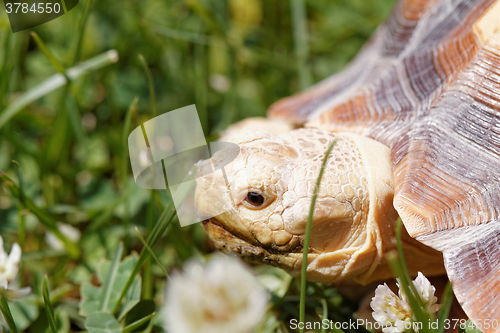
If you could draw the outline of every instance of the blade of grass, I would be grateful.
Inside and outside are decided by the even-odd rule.
[[[143,283],[142,290],[144,299],[151,299],[152,295],[152,289],[153,287],[151,283],[152,278],[151,273],[151,259],[149,256],[145,261],[143,272]],[[155,191],[151,190],[150,196],[150,200],[148,204],[147,210],[146,221],[146,228],[148,233],[150,233],[154,225],[155,207]]]
[[[19,182],[19,186],[18,209],[18,213],[19,229],[18,234],[20,248],[24,250],[25,239],[26,237],[25,227],[24,194],[24,178],[22,170],[19,163],[17,161],[13,161],[13,164],[17,167]]]
[[[140,98],[135,97],[128,109],[125,118],[125,122],[122,134],[122,159],[121,163],[122,168],[122,172],[121,176],[122,186],[125,187],[127,183],[129,166],[130,162],[129,162],[128,139],[130,132],[131,123],[132,119],[132,115],[137,112],[137,104]]]
[[[197,0],[191,0],[186,3],[190,8],[194,12],[203,20],[214,34],[218,36],[225,36],[224,30],[210,12]]]
[[[312,221],[319,188],[326,164],[329,156],[332,150],[336,143],[334,140],[330,145],[325,153],[319,173],[311,203],[310,209],[306,226],[306,231],[305,233],[301,275],[300,302],[300,322],[305,322],[305,309],[306,291],[307,283],[306,279],[307,269],[307,261],[309,249],[310,238],[312,226]],[[299,331],[303,333],[305,329],[303,328]]]
[[[448,317],[451,307],[453,299],[453,293],[452,286],[451,282],[448,282],[443,293],[441,300],[441,306],[437,316],[438,325],[438,329],[435,333],[443,333],[445,329],[445,321]]]
[[[73,66],[78,62],[80,61],[82,47],[84,34],[90,10],[90,8],[92,4],[92,0],[87,0],[85,4],[84,12],[79,25],[78,32],[77,43],[76,45],[74,57],[72,61],[71,66]]]
[[[49,249],[45,250],[39,251],[34,251],[23,253],[22,256],[21,261],[24,263],[32,261],[35,261],[46,260],[58,257],[63,257],[67,255],[66,251],[62,250],[58,250]]]
[[[150,95],[150,107],[152,114],[153,118],[157,116],[156,95],[155,97],[154,83],[152,75],[147,62],[143,55],[139,53],[138,57],[143,67],[147,77]],[[143,299],[149,299],[152,297],[151,272],[151,261],[149,257],[145,262],[145,266],[143,272]],[[154,206],[156,192],[152,190],[147,212],[146,225],[148,233],[152,230],[154,222],[154,217],[155,213]],[[143,129],[144,132],[144,126]],[[153,172],[154,175],[154,169]]]
[[[412,280],[408,270],[404,256],[403,247],[401,237],[401,233],[403,226],[402,221],[399,217],[396,223],[396,233],[397,247],[399,255],[399,258],[401,266],[404,276],[405,280],[409,283],[411,290],[415,296],[417,296],[418,292],[415,287],[411,282]],[[417,297],[419,301],[420,299],[419,305],[424,308],[424,304],[420,297]]]
[[[49,324],[50,330],[51,328],[52,333],[57,333],[57,326],[56,324],[54,310],[51,303],[48,282],[48,278],[46,274],[43,279],[42,286],[42,294],[45,308]]]
[[[150,333],[152,330],[154,325],[154,321],[152,319],[149,324],[148,325],[148,326],[144,331],[143,333]]]
[[[283,321],[279,321],[278,324],[278,326],[276,332],[281,333],[289,333],[288,329],[286,325]],[[273,330],[272,332],[274,333],[275,331]]]
[[[206,35],[198,33],[174,29],[165,26],[161,26],[156,24],[150,24],[152,30],[159,34],[163,35],[163,36],[175,39],[189,42],[193,43],[207,46],[211,45],[216,46],[225,47],[224,41],[219,38]]]
[[[66,77],[59,73],[52,76],[24,93],[4,110],[0,115],[0,129],[13,117],[25,107],[40,98],[67,84],[67,76],[70,80],[74,80],[91,71],[96,70],[116,62],[118,61],[118,53],[114,50],[110,50],[86,61],[74,67],[70,68],[66,71]]]
[[[60,105],[65,105],[60,109],[65,109],[67,113],[70,126],[73,129],[74,135],[80,147],[85,146],[85,131],[82,124],[81,119],[81,115],[77,104],[75,99],[73,95],[67,93],[70,88],[71,81],[64,87],[64,92],[61,96]]]
[[[311,77],[310,72],[306,64],[307,59],[309,55],[308,35],[307,26],[306,8],[305,5],[304,0],[291,0],[290,4],[291,6],[291,12],[293,27],[294,45],[295,53],[297,60],[297,70],[300,88],[305,89],[311,85]]]
[[[48,295],[50,296],[51,304],[58,302],[64,297],[74,290],[74,286],[70,284],[64,284],[64,285],[57,288],[51,291],[52,292]],[[56,317],[57,316],[53,317],[56,318]]]
[[[135,232],[138,237],[143,244],[146,249],[150,252],[150,254],[155,260],[164,273],[167,278],[170,279],[169,274],[161,263],[157,256],[156,256],[154,252],[150,247],[147,242],[142,236],[140,233],[139,229],[136,227],[135,228]]]
[[[24,33],[19,34],[14,34],[13,39],[13,46],[12,51],[9,62],[11,62],[11,76],[9,84],[10,91],[20,91],[22,86],[23,78],[23,71],[22,67],[25,62],[26,56],[28,52],[29,42],[29,36]]]
[[[150,95],[150,106],[153,118],[154,116],[155,118],[157,114],[156,97],[154,87],[154,83],[153,79],[152,74],[148,66],[148,64],[146,60],[142,54],[139,54],[138,57],[144,69],[147,76],[148,83]]]
[[[46,143],[43,148],[43,153],[45,162],[43,163],[45,170],[52,170],[56,169],[58,165],[67,161],[70,159],[70,144],[73,144],[68,140],[71,130],[68,124],[68,116],[67,112],[58,112],[58,113],[53,123],[52,128],[58,129],[50,135],[48,135]],[[48,199],[53,199],[56,192],[47,185],[46,183],[45,192],[50,191]],[[47,205],[54,204],[54,201],[47,200]],[[48,181],[47,177],[44,177],[44,182]]]
[[[405,292],[408,296],[410,300],[413,300],[416,305],[411,305],[415,313],[417,320],[421,322],[424,325],[430,321],[431,317],[426,308],[425,305],[412,281],[406,262],[404,255],[402,242],[401,238],[401,234],[403,226],[402,222],[400,218],[396,222],[396,235],[397,247],[399,256],[398,257],[399,265],[402,275],[398,275],[404,287],[403,287]],[[425,332],[425,327],[423,331]]]
[[[67,13],[67,9],[66,5],[65,0],[61,0],[62,5],[65,15]]]
[[[80,254],[79,248],[64,235],[60,232],[56,225],[56,221],[48,214],[44,210],[40,208],[28,197],[24,195],[23,198],[25,207],[36,216],[37,216],[41,223],[61,241],[64,245],[68,253],[71,258],[78,258]],[[0,172],[0,181],[5,188],[15,197],[19,197],[20,193],[20,188],[13,182],[11,178],[1,171]]]
[[[68,125],[64,124],[63,127],[73,128],[73,131],[57,131],[50,141],[49,150],[52,156],[51,160],[59,161],[62,150],[57,148],[60,144],[61,140],[65,141],[70,139],[70,134],[73,134],[80,148],[86,147],[86,138],[77,104],[73,97],[70,93],[71,89],[71,81],[66,72],[65,76],[68,81],[59,97],[59,101],[57,107],[58,110],[66,115],[58,117],[58,122],[68,123]],[[82,17],[77,30],[77,41],[73,55],[69,67],[74,66],[80,59],[82,43],[86,25],[92,1],[91,0],[87,0]]]
[[[195,60],[193,66],[197,84],[196,89],[195,99],[199,117],[204,133],[209,134],[209,124],[207,108],[207,85],[206,78],[207,76],[205,64],[205,47],[202,45],[195,45],[195,52],[194,50]]]
[[[130,196],[134,189],[135,183],[129,183],[125,189],[123,189],[119,197],[110,205],[108,205],[104,211],[100,212],[98,217],[93,217],[92,222],[87,230],[90,232],[98,230],[102,226],[112,218],[115,210],[118,206]]]
[[[18,333],[17,327],[16,326],[6,299],[3,295],[0,299],[0,311],[1,311],[6,322],[11,332],[12,333]]]
[[[120,243],[116,251],[111,263],[103,289],[102,296],[100,301],[101,305],[101,311],[105,312],[107,310],[113,287],[118,271],[120,263],[121,258],[123,253],[123,243]]]
[[[150,248],[152,249],[160,238],[165,232],[173,219],[176,213],[175,207],[173,201],[170,201],[162,213],[158,221],[154,226],[152,232],[148,235],[147,242]],[[136,275],[137,275],[145,261],[149,256],[149,251],[144,247],[141,252],[138,260],[128,280],[115,305],[112,312],[114,314],[119,308],[123,298],[132,284]],[[180,193],[179,198],[182,199],[190,192],[192,184],[191,182],[185,182],[179,189]],[[195,172],[195,167],[189,172]]]
[[[32,31],[30,33],[31,37],[32,36],[36,43],[38,47],[42,52],[57,72],[61,74],[65,75],[65,69],[64,67],[56,58],[50,51],[36,32]]]
[[[325,299],[322,299],[321,301],[323,309],[323,315],[321,319],[322,319],[322,321],[326,319],[328,320],[328,307],[327,303]],[[322,325],[321,332],[322,333],[326,333],[326,328]]]
[[[123,332],[129,332],[133,331],[139,327],[143,325],[149,320],[153,318],[156,314],[156,312],[153,312],[153,313],[149,315],[130,324],[123,329]]]
[[[150,247],[153,247],[156,243],[158,239],[166,230],[175,215],[175,209],[172,201],[169,204],[163,212],[153,230],[148,237],[147,241]],[[141,268],[145,261],[149,256],[149,252],[144,247],[141,252],[138,260],[129,278],[116,303],[112,313],[116,313],[120,305],[123,298],[132,284],[136,275],[138,274]]]
[[[422,309],[425,309],[420,306],[417,300],[418,296],[416,297],[410,289],[409,284],[413,282],[410,279],[409,283],[404,276],[403,270],[401,266],[401,262],[398,257],[398,252],[390,252],[385,256],[395,276],[399,277],[400,290],[401,288],[407,297],[411,307],[415,315],[417,322],[421,322],[423,327],[421,332],[426,332],[430,331],[427,328],[429,327],[430,317],[428,313]]]
[[[3,42],[2,49],[4,50],[3,57],[0,69],[0,105],[4,106],[3,105],[4,96],[6,91],[7,91],[8,85],[10,78],[10,72],[11,66],[9,66],[10,62],[9,60],[9,56],[11,37],[11,31],[5,31],[4,44]]]
[[[151,249],[155,245],[159,237],[164,233],[171,222],[175,215],[175,209],[172,201],[169,204],[163,212],[153,230],[148,237],[147,242]],[[118,309],[124,296],[125,296],[131,286],[133,282],[135,277],[139,272],[146,259],[149,257],[149,252],[144,247],[141,252],[138,260],[129,278],[116,303],[112,313],[114,314]]]
[[[331,325],[330,327],[331,331],[329,332],[336,333],[345,333],[342,329],[336,328],[335,325]]]
[[[241,42],[238,38],[233,38],[230,36],[225,36],[224,38],[207,35],[195,32],[173,29],[162,25],[146,22],[141,22],[141,25],[149,28],[155,32],[163,36],[177,40],[189,42],[201,46],[209,46],[215,48],[227,48],[228,44],[237,45]],[[252,54],[259,60],[287,70],[291,70],[296,69],[296,61],[291,61],[278,56],[273,52],[271,52],[267,49],[253,45],[247,48],[253,50]]]
[[[122,134],[122,145],[121,168],[121,183],[122,189],[127,187],[128,180],[128,176],[130,161],[129,163],[128,141],[128,137],[130,133],[131,122],[132,120],[132,115],[137,112],[137,104],[140,98],[135,97],[128,109],[125,118],[125,122]],[[127,196],[124,200],[126,201],[125,205],[124,227],[127,232],[126,232],[124,241],[127,246],[130,239],[129,235],[130,217],[130,212],[129,197]]]

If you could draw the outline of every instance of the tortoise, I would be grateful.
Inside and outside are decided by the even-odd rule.
[[[406,258],[412,272],[421,271],[428,276],[447,272],[457,298],[467,315],[477,323],[481,320],[500,320],[500,0],[403,0],[397,4],[391,17],[377,31],[347,68],[304,91],[274,103],[268,111],[270,124],[265,131],[258,121],[230,131],[224,139],[238,144],[241,150],[237,158],[225,168],[228,184],[219,173],[203,174],[197,181],[196,203],[199,216],[207,232],[219,249],[238,254],[251,261],[264,262],[284,269],[294,276],[300,276],[304,232],[312,195],[325,151],[332,141],[336,142],[325,169],[314,214],[307,273],[307,280],[329,283],[348,278],[364,283],[389,277],[391,273],[383,256],[395,248],[394,223],[400,216],[407,232],[403,237]],[[282,125],[274,126],[271,119],[286,119],[291,125],[284,131]],[[499,332],[499,326],[492,325],[486,332]],[[226,213],[212,217],[215,208]]]

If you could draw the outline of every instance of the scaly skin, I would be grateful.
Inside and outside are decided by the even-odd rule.
[[[212,160],[202,161],[197,179],[196,205],[199,217],[204,221],[205,228],[219,249],[236,253],[251,261],[263,262],[283,268],[295,276],[300,276],[305,229],[312,197],[324,154],[331,142],[337,141],[329,157],[318,193],[313,220],[308,261],[308,279],[320,282],[332,282],[349,277],[364,283],[377,278],[386,277],[391,275],[383,261],[384,254],[395,247],[394,226],[397,215],[392,205],[393,183],[389,160],[389,149],[381,144],[363,137],[346,133],[336,133],[310,128],[284,132],[278,135],[254,129],[240,130],[224,140],[236,143],[240,146],[241,151],[237,158],[224,169],[228,182],[228,186],[221,171],[210,173],[203,171],[211,168],[210,164],[228,153],[223,151],[216,154]],[[431,273],[442,272],[441,255],[405,237],[405,243],[409,253],[429,262]],[[265,202],[256,208],[247,197],[249,192],[261,194]]]

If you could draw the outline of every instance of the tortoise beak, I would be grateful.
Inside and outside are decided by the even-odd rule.
[[[252,263],[264,263],[287,270],[294,277],[296,272],[300,272],[300,268],[302,260],[302,247],[292,252],[283,252],[265,248],[260,245],[256,245],[249,242],[243,238],[221,226],[216,218],[211,218],[202,222],[203,227],[213,242],[216,248],[224,253],[235,254],[241,257],[245,260]],[[309,260],[314,259],[315,254],[309,254]]]

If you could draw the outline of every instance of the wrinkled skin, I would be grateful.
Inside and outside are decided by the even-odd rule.
[[[213,159],[201,162],[197,177],[196,203],[198,215],[204,221],[204,227],[218,248],[224,251],[236,253],[250,261],[266,263],[283,268],[296,277],[300,275],[305,230],[313,193],[325,151],[332,142],[336,142],[327,164],[318,193],[313,219],[308,260],[308,279],[320,282],[333,282],[349,276],[363,283],[377,278],[391,276],[383,261],[384,254],[395,247],[394,226],[397,216],[392,205],[393,192],[392,175],[389,164],[364,165],[371,160],[364,157],[363,148],[379,159],[389,159],[388,151],[385,146],[345,133],[337,134],[317,129],[307,128],[285,132],[275,135],[256,129],[239,130],[224,139],[238,144],[241,150],[237,158],[221,171],[211,172],[211,165],[231,153],[223,150],[214,155]],[[442,271],[442,264],[431,257],[437,254],[405,236],[405,245],[410,254],[431,262],[429,271]]]

